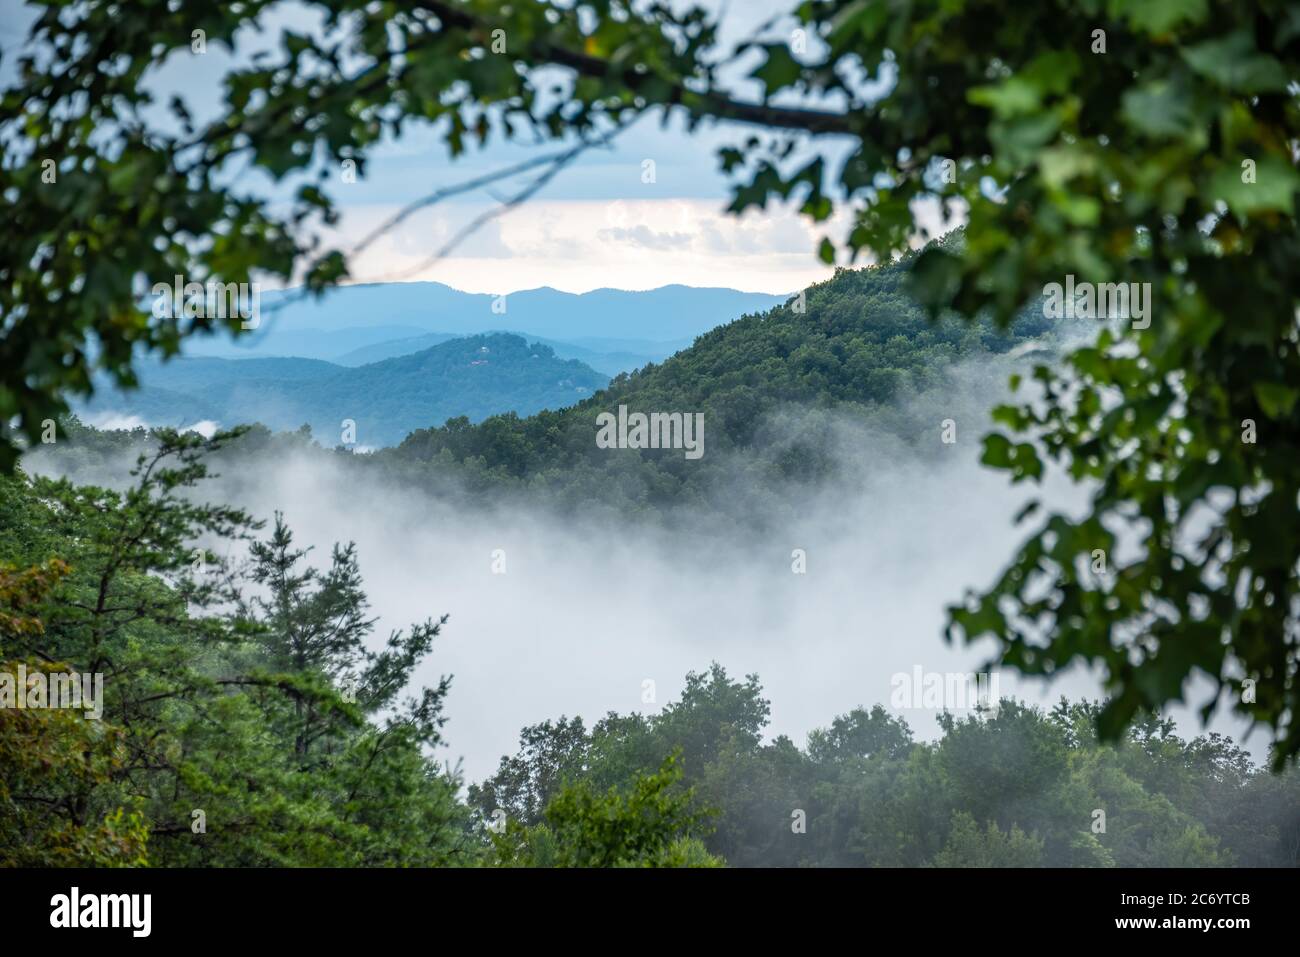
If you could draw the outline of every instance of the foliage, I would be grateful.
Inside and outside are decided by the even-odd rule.
[[[124,764],[123,732],[114,726],[87,722],[79,712],[53,709],[20,709],[8,706],[0,708],[0,837],[0,867],[125,866],[144,863],[147,829],[140,814],[120,806],[97,818],[87,815],[84,808],[62,818],[44,813],[45,806],[69,795],[82,795],[109,780]],[[11,566],[0,567],[0,640],[34,640],[43,636],[43,622],[32,614],[70,570],[62,561],[56,559],[21,571]],[[0,671],[17,685],[18,674],[66,672],[64,665],[39,659],[3,660],[4,645],[0,645]]]
[[[0,711],[5,780],[0,812],[0,845],[11,863],[145,863],[157,865],[445,865],[474,852],[456,779],[426,753],[437,744],[448,680],[401,701],[414,669],[427,655],[441,625],[431,621],[392,635],[378,653],[367,649],[371,627],[352,546],[339,546],[327,570],[305,569],[282,520],[265,542],[256,538],[258,524],[240,510],[198,503],[191,492],[208,473],[202,457],[231,438],[160,433],[135,470],[135,483],[123,492],[19,475],[0,480],[0,508],[9,520],[0,533],[0,548],[31,572],[5,572],[5,657],[104,677],[103,721],[62,710]],[[249,538],[251,567],[241,570],[224,552]]]
[[[867,421],[924,450],[920,437],[936,435],[937,422],[905,410],[906,398],[951,389],[953,367],[959,362],[987,361],[1051,332],[1053,324],[1040,316],[1026,316],[1007,331],[985,323],[970,328],[953,321],[931,324],[907,293],[908,261],[866,270],[843,270],[784,306],[719,326],[662,363],[616,377],[605,390],[569,408],[523,417],[513,413],[492,416],[476,426],[463,417],[410,435],[399,448],[377,453],[376,466],[405,476],[418,468],[426,481],[450,477],[482,494],[510,491],[565,508],[605,508],[619,514],[653,511],[659,518],[734,495],[737,484],[745,487],[744,521],[756,522],[789,506],[790,492],[825,480],[845,480],[845,466],[834,454],[837,425],[846,419]],[[624,406],[631,412],[674,411],[703,414],[706,445],[704,457],[687,461],[680,449],[603,451],[594,442],[597,415]],[[799,409],[794,422],[781,417]]]
[[[990,821],[984,831],[980,830],[970,813],[956,812],[948,840],[933,862],[939,867],[1036,867],[1041,860],[1042,842],[1026,835],[1018,826],[1013,825],[1009,832],[1002,832],[995,822]]]
[[[321,34],[288,33],[276,54],[230,67],[215,118],[198,122],[178,99],[169,104],[170,126],[149,125],[151,69],[204,39],[225,46],[271,4],[182,1],[151,7],[147,25],[107,3],[45,4],[17,84],[0,98],[7,221],[0,243],[0,422],[34,441],[100,368],[129,385],[136,349],[175,353],[185,337],[220,323],[207,315],[150,318],[135,277],[242,280],[300,274],[311,293],[346,276],[346,258],[312,233],[338,216],[323,184],[347,161],[363,171],[368,150],[420,121],[432,123],[454,157],[490,139],[561,142],[558,165],[647,112],[678,111],[690,127],[726,119],[760,130],[720,156],[735,181],[733,212],[787,200],[818,222],[848,211],[847,251],[888,259],[915,241],[914,203],[934,198],[967,217],[964,243],[930,248],[910,262],[915,296],[937,315],[1008,321],[1070,274],[1087,281],[1150,284],[1151,324],[1106,329],[1062,364],[1038,367],[1035,395],[997,413],[1003,432],[986,439],[986,462],[1032,482],[1053,462],[1087,485],[1092,505],[1086,516],[1043,515],[999,581],[950,610],[953,639],[998,638],[1004,662],[1035,675],[1087,664],[1103,670],[1109,702],[1089,717],[1116,743],[1204,674],[1217,684],[1206,714],[1225,702],[1272,731],[1278,767],[1300,752],[1297,603],[1300,388],[1295,159],[1300,23],[1293,4],[1062,0],[1027,5],[985,0],[807,0],[795,8],[808,52],[767,37],[720,57],[715,23],[705,10],[613,0],[502,5],[492,0],[424,0],[408,5],[339,0],[310,4],[325,15]],[[150,552],[113,533],[112,507],[149,526],[130,502],[48,488],[58,523],[84,525],[89,573],[125,591],[136,605],[101,607],[80,599],[52,609],[51,643],[130,676],[139,635],[176,621],[186,600],[218,597],[190,580],[166,588],[144,572],[180,573],[175,534],[183,524],[234,519],[179,513]],[[576,450],[563,413],[519,423],[507,417],[417,438],[406,452],[476,469],[482,482],[550,480],[544,450]],[[668,499],[692,488],[669,459],[661,470],[585,476],[573,495],[612,478],[636,500]],[[164,658],[165,688],[198,686],[187,652],[233,640],[221,620],[203,619]],[[738,381],[712,413],[736,442],[765,401]],[[283,182],[288,202],[244,195],[231,171],[239,164]],[[745,100],[729,87],[736,59],[749,58],[763,97]],[[813,346],[789,355],[801,378],[826,379],[826,352]],[[867,399],[890,392],[890,365],[862,368]],[[1203,859],[1209,846],[1185,835],[1151,840]],[[913,749],[917,773],[952,773],[936,753]],[[805,147],[818,136],[848,147],[842,164]],[[0,466],[14,467],[19,439],[0,435]],[[48,160],[58,169],[58,184],[42,181]]]
[[[508,821],[502,834],[492,836],[497,866],[566,867],[719,867],[724,862],[708,853],[695,835],[700,830],[702,815],[693,807],[693,792],[674,788],[682,775],[671,754],[656,773],[637,776],[625,793],[614,787],[603,794],[596,793],[586,780],[565,786],[547,803],[542,822],[528,827],[516,820]]]
[[[560,809],[622,808],[668,755],[681,773],[677,794],[715,812],[710,833],[698,836],[707,851],[734,866],[1162,867],[1300,866],[1300,772],[1273,775],[1254,766],[1242,750],[1217,734],[1181,740],[1170,722],[1148,719],[1117,744],[1103,744],[1093,730],[1098,704],[1063,702],[1049,713],[1004,698],[995,711],[942,716],[940,737],[932,742],[915,741],[906,722],[882,708],[857,709],[810,733],[803,749],[784,736],[763,741],[769,707],[755,676],[737,683],[718,665],[689,676],[682,697],[652,716],[609,714],[587,730],[581,719],[562,719],[525,728],[518,754],[503,758],[497,773],[468,792],[483,822],[504,811],[507,859],[556,860],[561,851],[550,815]]]

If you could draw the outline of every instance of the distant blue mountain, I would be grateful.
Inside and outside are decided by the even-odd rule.
[[[414,326],[389,325],[357,326],[338,329],[285,329],[269,318],[262,326],[243,335],[236,341],[225,335],[192,338],[185,344],[185,354],[190,357],[246,358],[261,357],[295,357],[330,360],[360,348],[380,343],[427,335],[421,328]],[[445,334],[424,347],[452,338],[452,334]]]
[[[222,426],[260,423],[277,430],[293,430],[307,423],[326,445],[337,444],[344,419],[356,423],[356,443],[371,447],[398,443],[412,430],[443,424],[449,417],[466,416],[475,423],[492,414],[513,411],[525,416],[570,405],[604,387],[610,379],[580,362],[559,358],[550,347],[513,335],[499,334],[456,338],[415,353],[352,368],[306,358],[225,359],[217,358],[179,358],[166,363],[146,362],[139,368],[140,389],[122,393],[105,387],[77,410],[93,423],[136,418],[149,425],[189,426],[208,419]]]
[[[500,297],[458,291],[437,282],[346,286],[313,300],[292,289],[262,295],[260,327],[233,341],[226,335],[189,340],[184,358],[163,364],[146,360],[141,366],[141,389],[123,394],[104,387],[79,410],[97,421],[137,418],[151,425],[187,425],[210,419],[224,426],[256,422],[281,430],[309,424],[331,442],[343,418],[357,421],[359,444],[374,446],[398,442],[411,430],[434,426],[461,414],[474,421],[511,410],[522,416],[570,405],[604,386],[612,376],[658,362],[691,345],[695,337],[744,315],[762,313],[785,301],[785,296],[673,285],[646,291],[597,290],[578,295],[541,287]]]
[[[673,354],[690,346],[693,340],[680,340],[673,342],[655,342],[647,340],[616,340],[584,339],[585,345],[529,335],[526,339],[552,347],[557,357],[564,359],[575,359],[610,377],[662,361]],[[421,351],[456,337],[445,333],[433,333],[421,336],[389,340],[364,346],[337,357],[334,361],[343,366],[359,366]],[[498,330],[510,334],[519,334],[511,330]]]
[[[578,295],[547,288],[515,292],[502,297],[462,292],[435,281],[343,286],[314,301],[297,290],[266,293],[261,297],[262,324],[273,334],[318,330],[325,332],[359,329],[374,325],[412,327],[418,332],[477,334],[507,327],[523,334],[565,340],[587,337],[664,341],[690,339],[744,314],[764,311],[784,301],[785,296],[717,288],[698,288],[674,285],[643,291],[600,289]]]

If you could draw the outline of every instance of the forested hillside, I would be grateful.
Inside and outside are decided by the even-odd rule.
[[[0,674],[103,673],[100,720],[61,709],[0,707],[0,866],[102,865],[837,866],[1295,866],[1300,858],[1300,771],[1275,776],[1255,767],[1241,748],[1217,734],[1182,740],[1167,721],[1146,720],[1116,747],[1096,743],[1093,704],[1064,702],[1049,714],[1003,698],[996,710],[943,718],[938,741],[916,741],[903,718],[878,706],[837,716],[800,746],[786,737],[764,740],[771,707],[755,674],[735,681],[719,666],[688,676],[682,696],[658,711],[545,721],[522,730],[519,754],[503,758],[497,774],[465,791],[445,756],[442,726],[448,696],[481,692],[443,678],[431,687],[407,686],[448,623],[437,611],[386,637],[375,633],[355,546],[342,542],[328,555],[307,554],[278,514],[262,524],[236,508],[206,504],[206,457],[227,439],[161,433],[124,492],[24,476],[0,477]],[[228,557],[240,541],[249,545],[247,562]]]
[[[598,338],[585,340],[586,345],[528,335],[523,336],[531,343],[540,343],[553,349],[557,357],[564,359],[575,359],[608,376],[630,371],[668,356],[690,345],[690,339],[683,342],[658,342],[646,340],[602,340]],[[357,366],[418,352],[456,337],[451,334],[434,333],[426,335],[389,340],[353,350],[337,357],[334,361],[342,366]],[[508,328],[499,332],[511,333]]]
[[[837,423],[860,422],[914,445],[927,436],[937,442],[944,414],[931,415],[910,401],[925,393],[956,392],[952,373],[959,363],[989,360],[1051,331],[1051,322],[1032,310],[1004,330],[991,323],[969,325],[953,320],[930,322],[905,288],[912,256],[881,267],[839,270],[834,278],[805,290],[805,299],[727,323],[698,338],[693,346],[660,363],[613,379],[607,389],[571,407],[530,416],[495,415],[476,425],[463,418],[411,434],[399,447],[376,456],[377,463],[406,475],[453,475],[479,490],[518,490],[571,508],[601,503],[626,511],[688,507],[732,477],[740,455],[750,484],[776,492],[791,485],[825,478],[837,468],[831,445]],[[595,441],[599,412],[616,412],[621,404],[630,411],[704,413],[705,454],[688,461],[679,450],[599,449]],[[1004,383],[989,375],[989,398]]]
[[[256,360],[238,365],[250,371],[222,383],[199,375],[192,396],[223,425],[255,422],[285,434],[309,423],[320,446],[335,447],[342,418],[356,421],[358,446],[393,444],[344,467],[381,474],[479,504],[514,499],[563,511],[604,509],[612,516],[653,515],[655,522],[669,522],[707,502],[726,521],[760,522],[792,508],[813,488],[832,481],[856,481],[852,471],[876,453],[861,444],[871,437],[921,456],[943,454],[940,434],[945,419],[956,418],[974,443],[1015,364],[1012,350],[1044,354],[1054,351],[1061,326],[1030,309],[1008,327],[928,319],[909,293],[907,276],[914,256],[884,266],[843,270],[780,307],[721,325],[665,361],[614,378],[601,390],[598,375],[578,362],[557,360],[548,346],[501,334],[452,340],[419,353],[321,375],[333,366],[309,360]],[[688,460],[680,449],[599,448],[597,416],[621,406],[632,412],[703,413],[703,456]],[[111,455],[114,448],[138,451],[139,436],[95,437],[69,422],[66,443],[42,451],[57,460]],[[257,457],[272,445],[301,441],[256,430],[218,454]],[[249,378],[258,361],[298,363],[294,380]],[[182,386],[173,370],[156,397],[145,389],[131,401],[155,404]],[[546,408],[531,415],[485,413],[495,402]],[[415,428],[469,407],[435,428]]]
[[[220,418],[222,425],[253,421],[285,434],[309,423],[320,446],[333,448],[343,417],[357,421],[357,445],[393,443],[343,467],[383,475],[480,504],[512,499],[560,510],[600,510],[626,518],[641,514],[666,523],[706,502],[725,521],[759,523],[794,508],[812,489],[833,481],[856,481],[853,471],[878,453],[861,444],[868,439],[907,449],[909,455],[940,455],[942,422],[957,417],[973,443],[1016,362],[1011,350],[1043,355],[1054,351],[1062,327],[1031,309],[1004,329],[991,322],[930,321],[908,292],[910,256],[885,266],[843,270],[780,307],[721,325],[665,361],[616,377],[600,390],[594,373],[577,362],[556,359],[548,346],[501,334],[452,340],[420,353],[321,375],[330,365],[308,360],[260,360],[238,364],[251,371],[224,383],[198,376],[194,394],[207,408],[247,409],[240,419]],[[596,416],[622,407],[632,412],[703,413],[703,456],[688,460],[680,449],[599,448]],[[96,436],[69,422],[65,444],[41,452],[63,462],[138,452],[140,435]],[[218,455],[256,458],[285,443],[300,444],[301,435],[276,437],[257,427]],[[259,361],[297,363],[298,378],[278,382],[247,378]],[[532,415],[483,413],[493,402],[549,407]],[[411,428],[479,400],[478,415],[455,415],[436,428]],[[180,386],[173,371],[161,379],[171,392]],[[133,401],[152,402],[147,388]]]
[[[1187,0],[777,0],[756,4],[588,0],[248,3],[11,2],[0,35],[0,605],[0,867],[1300,867],[1300,4]],[[1097,929],[1264,930],[1287,925],[1285,876],[1179,872],[1096,879],[884,875],[772,898],[923,928],[929,942],[995,923],[1022,940],[1075,942]],[[270,894],[243,870],[194,891],[194,876],[18,874],[5,892],[7,931],[107,928],[162,940],[251,927],[306,943],[376,923],[315,914],[324,898],[372,918],[446,904],[547,902],[457,879],[262,876]],[[677,900],[595,874],[596,893],[549,908],[673,927]],[[217,356],[311,357],[240,366],[155,362]],[[606,353],[598,367],[501,329]],[[910,673],[927,684],[920,701],[884,690]],[[972,671],[1014,687],[971,699]],[[88,422],[176,424],[177,428],[94,429]],[[118,405],[103,392],[145,385]]]

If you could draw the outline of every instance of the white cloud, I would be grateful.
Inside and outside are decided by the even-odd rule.
[[[138,415],[130,415],[115,411],[103,411],[101,412],[82,412],[81,417],[84,422],[94,428],[106,431],[132,431],[139,428],[148,428],[150,424]]]
[[[823,230],[789,210],[773,209],[765,215],[727,216],[720,200],[675,198],[671,199],[563,200],[529,202],[486,224],[442,261],[432,261],[436,251],[490,206],[474,204],[439,206],[412,217],[369,247],[353,263],[353,279],[364,282],[434,280],[471,292],[507,293],[543,285],[578,293],[598,288],[647,289],[675,283],[693,286],[724,286],[750,291],[785,293],[828,277],[830,270],[816,259],[815,250]],[[394,214],[396,206],[364,206],[346,210],[338,240],[346,250]]]

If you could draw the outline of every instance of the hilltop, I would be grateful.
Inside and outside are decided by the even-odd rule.
[[[372,447],[400,442],[409,432],[460,417],[475,422],[508,408],[525,415],[578,402],[603,387],[609,379],[578,361],[559,359],[548,345],[530,344],[520,336],[499,334],[459,338],[407,355],[349,368],[318,360],[297,358],[245,359],[190,358],[146,365],[141,372],[141,388],[127,393],[103,393],[81,410],[91,420],[109,415],[138,418],[146,423],[186,426],[207,420],[223,426],[258,423],[275,430],[295,430],[306,424],[326,447],[338,443],[345,419],[355,423],[355,444]]]

